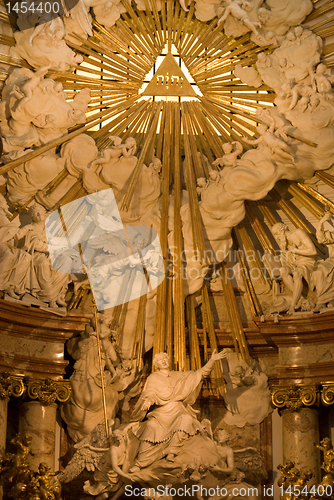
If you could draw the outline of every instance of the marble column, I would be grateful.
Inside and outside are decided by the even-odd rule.
[[[22,396],[25,390],[22,378],[21,376],[13,376],[6,372],[2,372],[4,373],[0,373],[0,459],[4,456],[6,448],[7,426],[7,419],[8,403],[11,396],[18,397]],[[0,500],[2,500],[3,496],[3,488],[0,482]]]
[[[286,409],[281,411],[283,427],[283,457],[284,461],[291,460],[299,470],[309,470],[313,473],[313,477],[308,484],[318,484],[320,481],[320,452],[314,445],[319,443],[319,435],[318,410],[313,408],[302,408],[297,411]]]
[[[316,385],[306,384],[299,384],[290,386],[276,386],[272,388],[272,403],[278,408],[282,418],[283,436],[283,458],[284,462],[290,460],[298,470],[306,471],[311,471],[314,477],[307,483],[310,485],[320,483],[320,454],[316,446],[319,442],[319,426],[318,417],[319,393]]]
[[[54,471],[55,457],[55,442],[56,420],[57,404],[54,403],[46,406],[37,401],[30,401],[23,403],[19,420],[19,432],[28,434],[32,437],[31,446],[34,456],[29,456],[28,461],[33,470],[38,470],[39,463],[44,462],[50,466],[52,471]]]
[[[54,472],[55,462],[55,441],[56,425],[57,403],[67,402],[71,394],[69,381],[58,381],[50,379],[35,379],[31,377],[26,377],[27,389],[27,397],[31,399],[23,404],[19,419],[19,432],[23,432],[28,434],[32,437],[31,448],[34,455],[28,458],[28,462],[33,470],[37,470],[40,462],[46,462]]]
[[[7,416],[8,398],[1,398],[0,396],[0,459],[4,456],[5,452],[6,444],[7,422]]]

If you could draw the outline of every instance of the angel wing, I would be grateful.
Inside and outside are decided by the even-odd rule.
[[[99,424],[84,438],[81,441],[74,445],[76,451],[66,467],[57,477],[58,481],[66,483],[71,481],[74,479],[85,469],[89,471],[95,471],[100,461],[102,456],[105,452],[104,447],[106,438],[104,422],[103,424]],[[92,445],[95,447],[101,447],[102,449],[98,451],[93,451],[87,446]]]
[[[95,249],[102,249],[106,252],[113,255],[122,255],[122,257],[128,257],[129,253],[127,246],[122,238],[111,232],[112,233],[106,233],[102,235],[96,237],[89,240],[89,246]]]
[[[122,140],[121,138],[117,136],[109,135],[109,139],[113,141],[113,145],[116,146],[120,146],[118,145],[122,144]]]
[[[122,221],[117,217],[113,215],[111,215],[107,217],[99,213],[98,214],[97,216],[99,227],[107,231],[119,231],[124,230],[124,227]]]
[[[234,450],[234,455],[235,467],[239,470],[245,474],[245,481],[253,485],[257,485],[263,480],[267,478],[267,473],[262,460],[260,453],[256,448],[250,447],[238,450]]]
[[[75,479],[85,468],[89,471],[95,471],[101,457],[101,452],[92,451],[87,447],[83,446],[76,451],[73,457],[70,461],[66,467],[57,477],[60,482],[67,483]]]
[[[87,9],[85,4],[83,0],[78,0],[75,6],[69,11],[64,7],[64,10],[67,17],[71,17],[73,20],[77,21],[80,26],[85,33],[90,36],[93,35],[91,23]],[[64,6],[65,2],[62,2]]]

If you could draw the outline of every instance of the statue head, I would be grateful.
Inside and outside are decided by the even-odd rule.
[[[332,443],[330,439],[331,438],[325,437],[320,443],[320,445],[326,449],[327,450],[332,449],[333,447]]]
[[[39,464],[38,469],[40,474],[44,474],[50,470],[51,469],[49,465],[48,467],[48,464],[44,462],[43,462]]]
[[[271,231],[274,236],[279,235],[284,235],[287,229],[288,229],[286,225],[284,223],[278,222],[272,226]]]
[[[127,148],[131,148],[136,146],[136,140],[134,138],[130,137],[125,140],[125,144]]]
[[[321,63],[317,65],[316,72],[319,76],[319,74],[322,75],[325,73],[327,68],[325,64]]]
[[[220,444],[226,443],[230,438],[230,435],[228,431],[224,428],[219,428],[214,431],[214,437],[216,441]]]
[[[212,170],[209,172],[209,176],[211,181],[215,181],[219,175],[219,172],[216,170]]]
[[[256,127],[259,134],[262,135],[266,132],[268,128],[267,125],[263,124],[260,124]]]
[[[228,142],[225,142],[222,147],[223,147],[223,150],[225,154],[227,154],[231,152],[232,150],[232,144]]]
[[[156,368],[161,369],[168,369],[170,365],[170,359],[167,353],[163,352],[160,352],[155,355],[153,359],[153,364]]]
[[[205,187],[206,183],[206,179],[203,177],[201,177],[197,179],[197,185],[200,187]]]
[[[28,212],[33,222],[38,222],[43,221],[46,217],[47,213],[44,207],[40,205],[35,203],[30,207],[29,208]]]
[[[286,36],[287,40],[291,41],[295,41],[296,39],[295,33],[293,31],[289,31]]]
[[[294,30],[296,37],[300,37],[302,35],[303,31],[303,27],[301,26],[296,26]]]

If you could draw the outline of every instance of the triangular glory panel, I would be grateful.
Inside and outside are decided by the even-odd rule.
[[[150,82],[144,91],[142,95],[149,96],[181,96],[196,97],[196,93],[188,81],[183,72],[175,60],[174,56],[170,52],[166,56]]]

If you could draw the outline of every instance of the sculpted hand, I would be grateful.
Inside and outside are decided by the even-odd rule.
[[[217,361],[226,357],[227,354],[225,349],[219,353],[217,353],[215,349],[213,353],[212,352],[211,358],[213,361]]]
[[[152,404],[152,402],[148,399],[144,400],[144,401],[141,407],[141,410],[148,410]]]
[[[329,221],[333,218],[333,214],[330,212],[326,212],[324,216],[322,218],[320,222],[324,222]]]

